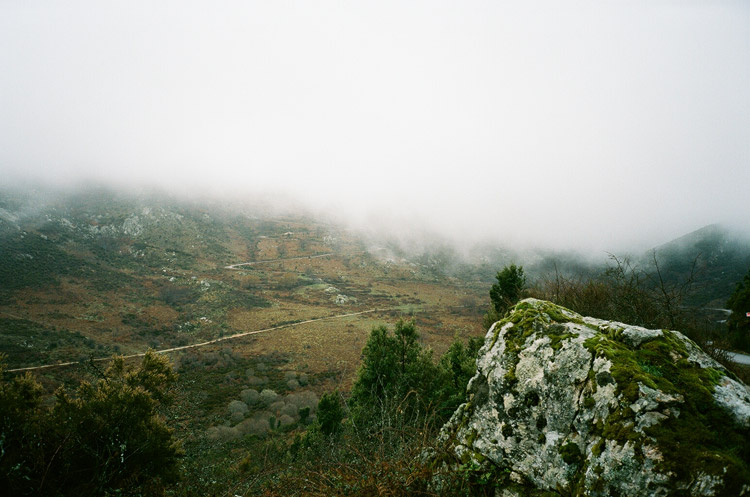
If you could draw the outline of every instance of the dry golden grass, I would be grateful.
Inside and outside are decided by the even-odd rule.
[[[311,373],[322,373],[338,378],[343,388],[347,388],[359,363],[361,351],[373,327],[383,324],[391,325],[400,318],[415,320],[423,343],[441,354],[457,335],[463,338],[482,335],[481,312],[476,306],[462,306],[467,302],[481,302],[486,299],[487,287],[421,273],[418,267],[402,263],[384,262],[363,251],[358,239],[343,232],[334,234],[335,242],[332,246],[322,241],[327,228],[283,219],[277,223],[277,235],[256,239],[255,245],[231,229],[222,244],[231,254],[231,260],[215,260],[196,253],[195,263],[189,270],[169,267],[150,275],[140,276],[127,268],[121,271],[132,279],[128,285],[103,292],[93,291],[85,279],[65,278],[57,289],[42,291],[21,291],[16,294],[16,305],[5,305],[0,310],[31,318],[62,330],[76,330],[104,345],[117,345],[123,353],[143,352],[149,344],[158,343],[159,335],[143,335],[143,324],[154,330],[170,330],[190,322],[193,329],[177,334],[184,344],[196,343],[221,336],[273,327],[283,323],[386,308],[391,310],[302,324],[221,343],[206,350],[229,346],[242,356],[250,357],[279,352],[287,354],[292,364],[305,364]],[[168,284],[195,288],[196,282],[205,279],[224,285],[224,293],[211,291],[201,293],[199,302],[185,306],[169,305],[159,298],[159,290]],[[270,307],[245,307],[225,301],[234,288],[239,292],[248,292],[270,302]],[[233,270],[223,268],[229,263],[250,262],[251,256],[254,261],[301,257],[305,258],[258,263]],[[341,306],[335,302],[339,293],[351,299]],[[127,315],[137,316],[137,324],[122,318]],[[326,253],[331,256],[306,258]],[[206,315],[210,321],[200,321]],[[336,291],[325,291],[332,286]]]

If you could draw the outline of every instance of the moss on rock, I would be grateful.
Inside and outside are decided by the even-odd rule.
[[[441,439],[456,448],[456,454],[480,454],[506,474],[517,475],[512,487],[525,489],[527,495],[548,491],[593,496],[642,494],[657,495],[750,495],[750,419],[742,415],[750,410],[750,389],[736,380],[678,331],[652,330],[582,316],[548,302],[528,299],[519,303],[489,331],[480,355],[474,389],[471,407],[459,409],[442,431]],[[722,391],[722,401],[717,403],[717,389]]]

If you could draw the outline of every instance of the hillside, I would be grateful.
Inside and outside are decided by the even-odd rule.
[[[666,279],[671,282],[686,279],[691,272],[695,261],[695,292],[689,303],[696,306],[722,308],[726,305],[726,301],[734,290],[737,282],[741,280],[750,266],[750,239],[720,225],[713,224],[702,228],[659,246],[654,249],[664,271]]]
[[[40,203],[38,198],[4,195],[0,203],[0,245],[6,257],[0,272],[0,315],[4,321],[1,349],[7,354],[11,368],[118,352],[126,354],[200,342],[225,335],[314,318],[386,308],[379,316],[409,314],[443,302],[455,308],[444,313],[434,314],[422,325],[434,332],[437,341],[474,330],[470,318],[481,313],[482,287],[461,285],[457,280],[441,280],[423,267],[403,260],[381,259],[365,250],[361,241],[346,231],[302,218],[266,218],[220,206],[199,205],[151,195],[131,196],[100,190]],[[321,350],[355,362],[361,337],[352,336],[353,344],[330,343]],[[291,350],[308,357],[305,344],[268,345],[268,350]],[[327,323],[324,329],[345,332],[346,326]],[[365,333],[376,316],[366,316],[362,320]],[[227,265],[255,262],[227,269]]]
[[[186,452],[180,471],[188,476],[177,495],[251,495],[275,477],[272,455],[289,458],[289,451],[316,418],[319,398],[335,390],[348,393],[361,363],[362,352],[373,327],[413,318],[427,357],[439,358],[455,340],[483,336],[482,320],[495,272],[511,259],[528,257],[530,273],[537,279],[559,268],[588,277],[602,269],[573,254],[538,253],[530,256],[488,245],[463,254],[445,240],[410,249],[397,240],[377,239],[308,216],[275,213],[259,204],[234,204],[183,199],[155,193],[135,194],[96,189],[70,193],[5,191],[0,194],[0,348],[11,376],[23,369],[31,370],[47,391],[99,376],[113,354],[123,354],[133,365],[149,348],[164,352],[178,371],[175,405],[165,412]],[[746,257],[743,246],[729,241],[725,232],[708,231],[659,248],[657,254],[668,277],[682,278],[697,249],[708,255],[700,268],[717,303]]]
[[[273,216],[253,207],[200,203],[153,194],[139,195],[99,190],[60,195],[7,191],[0,195],[0,346],[8,370],[79,361],[71,366],[31,370],[48,391],[90,377],[106,366],[88,360],[108,359],[114,352],[131,356],[152,349],[184,348],[167,354],[179,374],[176,403],[169,412],[169,421],[186,451],[182,472],[192,476],[181,491],[189,496],[222,493],[238,478],[237,465],[255,451],[264,450],[266,437],[288,439],[312,422],[320,396],[337,388],[348,390],[360,361],[360,354],[372,327],[404,318],[416,320],[424,344],[441,353],[457,337],[481,336],[481,319],[488,285],[445,276],[431,268],[382,251],[367,252],[365,242],[345,229],[300,216]],[[243,494],[257,482],[233,483],[236,493]]]

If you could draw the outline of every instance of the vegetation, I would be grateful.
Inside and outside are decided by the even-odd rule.
[[[729,331],[729,340],[734,347],[743,350],[750,350],[750,310],[750,268],[744,277],[742,281],[738,282],[735,290],[728,301],[726,305],[732,312],[727,322]]]
[[[596,275],[584,264],[574,267],[581,278],[558,274],[527,289],[527,274],[540,274],[540,266],[502,266],[514,256],[494,247],[482,264],[467,263],[456,250],[431,243],[421,256],[389,244],[388,255],[366,253],[363,243],[329,226],[298,219],[264,219],[157,197],[130,197],[105,191],[78,195],[37,208],[36,201],[9,203],[0,197],[0,207],[17,214],[16,221],[0,220],[0,243],[8,256],[0,271],[0,345],[9,368],[85,360],[92,357],[199,343],[237,333],[361,311],[362,315],[294,327],[178,353],[175,360],[181,378],[164,378],[164,391],[173,391],[179,401],[168,406],[170,399],[128,377],[136,372],[125,369],[87,372],[89,381],[81,383],[80,368],[47,369],[38,376],[3,380],[0,424],[4,430],[0,436],[0,475],[14,494],[133,493],[181,496],[275,494],[342,495],[411,495],[426,491],[427,469],[421,461],[423,449],[433,444],[438,428],[464,400],[484,331],[527,293],[553,300],[588,315],[704,333],[704,347],[711,336],[684,310],[696,285],[684,285],[694,265],[688,262],[640,266],[614,257],[608,269]],[[446,487],[456,494],[477,494],[484,478],[467,464]],[[134,455],[129,450],[149,439],[156,445]],[[411,318],[389,327],[376,325],[401,315]],[[481,323],[488,290],[491,302],[484,329]],[[137,455],[148,453],[161,464],[156,468]],[[135,407],[119,416],[118,401]],[[227,263],[266,262],[225,269]],[[168,485],[177,471],[183,477],[178,485]],[[723,303],[721,280],[712,284]],[[164,419],[176,430],[168,440]],[[170,443],[179,438],[186,456]],[[132,437],[123,450],[119,445],[123,436]],[[352,379],[349,366],[362,363]],[[62,383],[66,388],[50,395]]]
[[[658,390],[668,395],[673,394],[681,398],[680,415],[646,428],[645,434],[654,438],[664,452],[670,454],[669,463],[664,462],[661,469],[674,475],[677,480],[689,481],[690,476],[708,468],[717,473],[726,470],[726,491],[739,493],[742,486],[749,478],[750,449],[746,443],[750,431],[735,421],[713,398],[714,387],[719,384],[725,372],[708,367],[700,367],[687,360],[689,353],[672,332],[665,330],[662,336],[656,337],[637,347],[628,346],[616,333],[606,332],[586,341],[586,346],[599,357],[605,357],[613,362],[611,373],[617,387],[617,393],[623,395],[623,402],[599,426],[604,437],[623,443],[627,440],[636,445],[643,444],[643,437],[634,430],[635,414],[629,406],[638,401],[640,385]],[[596,382],[589,380],[592,388],[596,389]]]
[[[495,275],[497,282],[493,284],[490,290],[490,296],[491,306],[484,318],[484,324],[487,328],[504,316],[506,312],[522,298],[526,287],[526,278],[523,267],[512,264],[505,267]]]
[[[423,450],[433,443],[438,430],[464,398],[466,385],[475,372],[475,360],[481,340],[472,338],[465,344],[457,339],[437,362],[432,361],[432,352],[420,345],[414,323],[398,320],[392,332],[384,326],[375,326],[362,353],[362,362],[348,401],[342,404],[339,392],[323,395],[317,409],[317,421],[303,436],[296,439],[288,454],[290,469],[279,481],[268,489],[269,495],[282,495],[294,488],[307,495],[426,495],[430,472],[422,455]],[[465,473],[445,484],[464,493],[475,487]]]
[[[345,412],[343,408],[339,393],[336,391],[323,395],[319,401],[317,413],[318,419],[318,425],[322,433],[327,436],[333,436],[338,435],[342,428],[341,423],[345,416]]]
[[[98,496],[113,492],[130,495],[157,495],[162,492],[164,484],[175,481],[181,449],[158,411],[170,402],[170,389],[177,378],[165,358],[149,351],[138,369],[127,369],[121,357],[115,357],[109,367],[93,382],[82,381],[74,394],[60,388],[56,393],[54,404],[50,406],[44,400],[42,387],[28,374],[0,384],[0,485],[13,495],[61,495]]]
[[[394,416],[402,420],[418,418],[432,402],[433,393],[437,390],[435,370],[430,351],[423,349],[417,341],[418,336],[413,322],[406,322],[399,320],[392,335],[384,325],[373,329],[362,354],[362,363],[351,393],[352,421],[354,425],[380,429],[392,425]]]
[[[750,378],[747,370],[729,360],[724,350],[735,348],[749,350],[739,339],[743,335],[735,331],[728,335],[726,327],[707,317],[703,309],[687,305],[695,290],[694,278],[695,260],[691,271],[681,273],[681,279],[667,278],[655,252],[648,265],[639,265],[627,259],[610,256],[610,265],[598,275],[586,277],[566,277],[556,272],[553,277],[540,280],[532,292],[535,297],[551,301],[585,315],[642,326],[647,328],[679,330],[695,341],[719,362],[746,381]],[[744,287],[741,283],[735,295],[741,295]]]

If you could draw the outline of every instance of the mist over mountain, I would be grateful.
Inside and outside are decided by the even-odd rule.
[[[674,492],[707,495],[750,493],[747,425],[728,438],[726,415],[703,417],[716,407],[709,393],[732,387],[746,423],[750,390],[726,382],[750,377],[736,352],[750,352],[744,310],[748,281],[727,300],[750,265],[747,187],[750,183],[750,3],[746,1],[619,1],[451,2],[382,0],[294,2],[173,0],[117,2],[0,2],[0,487],[15,495],[161,495],[173,497],[433,494],[437,466],[424,457],[445,420],[494,400],[478,418],[497,422],[479,437],[473,423],[459,425],[467,445],[441,483],[444,495],[527,495],[520,487],[541,468],[545,482],[534,491],[638,494],[655,488],[632,463],[652,463],[681,482]],[[470,448],[475,440],[484,446],[525,447],[544,458],[527,469],[500,463]],[[694,367],[696,343],[711,355]],[[143,448],[168,449],[161,460]],[[673,340],[679,330],[695,342]]]
[[[693,273],[696,294],[689,302],[695,304],[699,303],[706,307],[724,308],[728,298],[750,267],[750,236],[718,224],[711,224],[653,249],[651,259],[655,255],[659,261],[666,282],[674,282]]]
[[[486,242],[508,246],[599,253],[646,250],[713,222],[725,223],[745,229],[749,164],[750,71],[746,59],[748,30],[746,2],[623,2],[592,7],[588,2],[515,4],[480,1],[471,5],[416,2],[407,9],[399,2],[310,5],[228,1],[219,9],[202,2],[163,2],[146,15],[138,3],[119,8],[83,0],[65,6],[43,1],[38,9],[6,2],[0,10],[0,177],[4,186],[34,181],[54,188],[93,183],[115,188],[160,188],[177,195],[245,200],[264,196],[279,206],[295,204],[357,227],[410,235],[420,231],[448,238],[456,246]]]
[[[86,250],[109,251],[136,250],[128,239],[139,240],[137,246],[161,239],[180,252],[196,256],[206,250],[215,256],[229,258],[216,243],[222,236],[222,228],[212,227],[212,223],[232,224],[234,219],[292,219],[324,224],[335,230],[346,230],[360,240],[363,248],[382,261],[406,261],[441,276],[455,276],[487,284],[492,283],[498,269],[509,264],[523,264],[532,282],[556,275],[578,278],[596,277],[607,269],[613,256],[631,261],[645,271],[654,272],[654,255],[665,282],[672,284],[692,278],[693,294],[690,304],[720,308],[750,265],[750,238],[741,232],[722,225],[713,224],[647,250],[629,251],[615,246],[596,252],[533,245],[530,241],[520,242],[515,236],[497,240],[465,239],[436,231],[430,231],[429,227],[404,221],[377,225],[361,225],[331,213],[313,209],[292,199],[265,196],[225,198],[168,193],[163,190],[117,189],[98,186],[74,189],[4,189],[0,195],[0,231],[4,250],[17,259],[24,253],[23,246],[34,238],[26,231],[31,230],[45,236],[60,237],[60,228],[68,228],[68,234],[59,239],[70,246],[72,233],[79,233],[80,241],[96,247]],[[29,272],[9,269],[18,282],[19,275],[30,276],[44,269],[37,261],[28,260]]]

